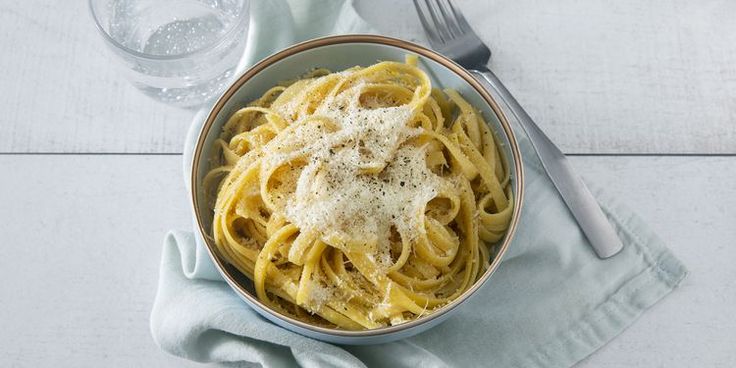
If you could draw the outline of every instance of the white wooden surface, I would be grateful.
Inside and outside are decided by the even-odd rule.
[[[25,0],[0,2],[0,109],[0,152],[124,152],[147,153],[180,152],[191,113],[154,102],[137,91],[123,79],[97,31],[88,12],[86,0],[64,1]]]
[[[571,158],[582,174],[627,201],[664,239],[692,272],[682,287],[654,307],[624,333],[578,366],[585,367],[731,367],[736,365],[736,239],[736,53],[736,3],[730,1],[636,0],[480,1],[460,1],[471,23],[494,49],[493,67],[550,136],[568,153],[584,154]],[[60,2],[26,1],[0,3],[0,169],[4,173],[0,185],[0,367],[113,366],[181,367],[198,365],[165,355],[154,345],[148,330],[148,318],[156,286],[161,241],[168,228],[191,228],[181,173],[181,146],[192,113],[152,102],[133,89],[117,73],[87,15],[86,1]],[[359,1],[356,8],[382,33],[425,42],[409,1]],[[697,154],[676,158],[662,154]]]
[[[179,156],[5,155],[0,156],[0,168],[13,174],[0,181],[0,233],[3,237],[3,255],[0,259],[0,366],[36,367],[73,366],[179,366],[183,362],[159,351],[150,338],[148,318],[156,286],[161,241],[167,228],[190,228]],[[579,366],[584,367],[731,367],[736,365],[736,319],[732,318],[736,299],[736,266],[736,225],[736,157],[573,157],[573,161],[583,175],[625,200],[656,230],[692,272],[681,287],[649,311],[638,322]]]
[[[565,153],[736,153],[736,47],[736,2],[727,0],[616,0],[559,0],[552,2],[541,0],[459,0],[470,21],[495,52],[491,65]],[[189,114],[146,99],[121,79],[87,15],[86,1],[58,1],[28,0],[0,2],[0,47],[0,83],[2,87],[0,152],[180,152]],[[383,33],[424,42],[421,30],[410,1],[358,0],[357,9]]]

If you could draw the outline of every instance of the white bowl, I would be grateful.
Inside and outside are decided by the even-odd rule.
[[[445,320],[486,283],[504,256],[518,225],[523,196],[523,174],[521,156],[513,131],[495,100],[465,69],[440,54],[415,44],[403,40],[371,35],[347,35],[316,39],[293,46],[266,58],[249,69],[230,86],[219,99],[209,114],[199,135],[194,153],[191,178],[192,202],[199,229],[212,259],[225,280],[244,301],[267,319],[289,330],[324,341],[343,344],[364,344],[383,343],[411,336],[426,330]],[[390,60],[403,61],[406,54],[417,54],[420,58],[420,66],[427,71],[435,86],[455,89],[474,106],[479,109],[500,141],[500,145],[509,164],[514,203],[512,220],[505,236],[499,243],[498,252],[488,269],[471,288],[447,305],[428,315],[403,324],[371,330],[351,331],[314,326],[281,314],[259,301],[254,292],[252,281],[228,264],[218,252],[211,236],[212,211],[207,205],[202,187],[202,181],[209,167],[209,159],[222,126],[233,113],[281,81],[296,78],[315,67],[324,67],[334,71],[340,71],[357,65],[368,66],[380,61]]]

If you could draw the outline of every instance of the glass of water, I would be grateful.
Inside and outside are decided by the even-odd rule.
[[[219,95],[228,84],[242,55],[245,45],[249,20],[249,0],[89,0],[90,9],[96,25],[107,44],[122,63],[124,72],[133,85],[154,99],[179,107],[196,107]]]

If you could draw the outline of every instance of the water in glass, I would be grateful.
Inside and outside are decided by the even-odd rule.
[[[248,0],[90,0],[93,14],[111,46],[124,62],[127,76],[135,86],[151,97],[166,103],[183,107],[197,106],[217,95],[226,87],[242,54],[245,44],[248,22]]]

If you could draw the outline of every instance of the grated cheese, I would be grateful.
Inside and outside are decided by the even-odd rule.
[[[380,265],[387,266],[391,259],[389,255],[389,238],[393,227],[405,240],[412,241],[424,227],[419,221],[424,207],[437,193],[443,181],[427,167],[425,148],[403,143],[420,133],[420,129],[408,126],[413,114],[411,106],[368,108],[361,106],[359,99],[364,84],[357,84],[339,95],[324,102],[313,115],[327,117],[338,125],[338,130],[328,131],[315,127],[313,122],[298,129],[299,141],[312,143],[293,154],[306,155],[308,159],[297,180],[295,194],[284,202],[284,216],[303,231],[312,231],[327,235],[335,235],[379,245],[376,249],[365,248],[370,257]],[[278,162],[289,158],[277,153],[271,153],[265,161]],[[295,106],[284,106],[281,112],[287,115],[294,114]],[[264,152],[277,152],[267,148]]]

